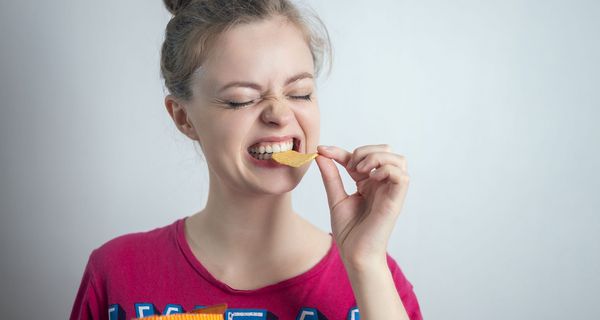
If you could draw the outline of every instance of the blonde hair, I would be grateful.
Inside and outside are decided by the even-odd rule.
[[[332,49],[328,32],[322,20],[311,10],[305,6],[303,11],[290,0],[163,0],[167,8],[173,15],[166,27],[164,40],[161,51],[161,75],[169,92],[175,97],[188,101],[192,98],[190,83],[194,71],[199,68],[207,56],[213,42],[220,34],[237,25],[255,22],[278,16],[283,17],[297,26],[303,33],[311,52],[315,68],[315,77],[319,74],[326,59],[328,63],[328,75],[331,71]]]

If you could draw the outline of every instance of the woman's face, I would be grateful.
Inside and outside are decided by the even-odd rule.
[[[211,172],[211,178],[216,179],[239,192],[254,193],[280,194],[292,190],[300,181],[309,166],[294,168],[277,164],[272,160],[262,160],[253,155],[256,151],[291,147],[302,153],[316,152],[319,136],[320,119],[317,101],[312,55],[303,35],[294,25],[281,18],[273,18],[264,21],[236,26],[219,37],[203,65],[196,74],[192,82],[193,99],[187,106],[188,120],[193,126]]]

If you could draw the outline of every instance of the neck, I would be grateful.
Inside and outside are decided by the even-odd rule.
[[[207,251],[207,254],[222,256],[237,257],[236,260],[249,260],[264,257],[266,253],[281,252],[290,246],[300,227],[301,219],[292,209],[291,192],[273,195],[269,194],[247,193],[231,189],[221,183],[218,183],[219,179],[210,179],[210,190],[205,208],[197,214],[190,218],[189,227],[189,235],[202,251]],[[210,246],[203,246],[202,243],[210,243]]]

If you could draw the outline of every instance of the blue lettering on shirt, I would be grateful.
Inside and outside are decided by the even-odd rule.
[[[265,309],[250,309],[235,308],[226,310],[223,317],[227,320],[270,320],[279,319],[276,315]],[[296,316],[296,320],[328,320],[317,308],[303,307]],[[157,308],[151,303],[135,303],[134,307],[136,318],[142,318],[159,314]],[[126,315],[124,309],[118,304],[111,304],[108,308],[108,320],[126,320]],[[163,310],[162,315],[167,315],[185,313],[183,306],[179,304],[167,304]],[[360,320],[359,308],[355,306],[348,311],[347,320]],[[193,309],[199,309],[207,307],[202,305],[195,305]]]
[[[296,319],[297,320],[320,320],[327,319],[319,310],[315,308],[303,307],[298,313]]]
[[[230,320],[267,320],[267,310],[259,309],[227,309],[225,313],[225,319]]]
[[[121,308],[119,304],[113,304],[108,306],[108,316],[109,320],[120,320],[125,318],[123,309]]]
[[[348,315],[347,320],[360,320],[360,315],[358,307],[354,307],[350,309]]]
[[[136,318],[141,318],[153,315],[155,315],[155,308],[153,304],[149,303],[135,303],[134,307],[136,314]]]
[[[177,304],[167,304],[164,309],[163,314],[163,315],[167,315],[183,313],[184,312],[182,306]]]

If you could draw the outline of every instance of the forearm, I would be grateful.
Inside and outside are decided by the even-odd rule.
[[[396,320],[408,320],[409,318],[403,305],[395,285],[389,267],[384,259],[383,262],[371,264],[364,266],[358,266],[344,262],[346,269],[356,299],[360,314],[361,320],[388,320],[392,319]]]

